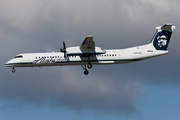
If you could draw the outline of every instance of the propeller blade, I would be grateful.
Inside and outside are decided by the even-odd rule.
[[[66,49],[66,46],[64,40],[63,43],[63,49]]]
[[[63,42],[63,48],[64,49],[60,48],[60,52],[66,53],[66,46],[64,40]]]
[[[64,58],[68,57],[67,56],[66,51],[66,46],[64,40],[63,43],[63,48],[64,49],[60,48],[60,52],[63,52],[64,54]]]
[[[64,58],[66,58],[66,53],[64,51]]]

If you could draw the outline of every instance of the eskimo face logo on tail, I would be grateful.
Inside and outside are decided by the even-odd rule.
[[[157,38],[158,42],[158,46],[161,47],[167,45],[167,40],[168,36],[162,35],[163,36],[158,36]]]
[[[168,45],[171,37],[172,32],[168,31],[161,31],[160,33],[159,31],[154,39],[153,44],[157,51],[158,50],[167,50]]]

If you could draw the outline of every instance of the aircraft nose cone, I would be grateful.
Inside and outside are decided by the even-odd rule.
[[[6,67],[10,66],[9,65],[7,61],[4,65]]]
[[[6,68],[8,65],[7,61],[4,65]]]
[[[12,63],[9,61],[4,64],[6,68],[7,67],[12,67]]]

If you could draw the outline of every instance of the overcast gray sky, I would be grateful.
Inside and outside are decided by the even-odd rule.
[[[17,107],[27,105],[31,105],[55,107],[65,106],[73,110],[78,111],[90,110],[95,111],[102,111],[106,113],[112,113],[132,115],[138,112],[135,106],[136,100],[146,94],[147,86],[151,85],[162,86],[171,84],[175,87],[179,87],[180,83],[179,78],[179,66],[180,36],[178,28],[180,17],[179,10],[180,0],[121,0],[75,0],[30,0],[20,0],[16,1],[12,0],[0,0],[0,51],[1,58],[0,61],[1,65],[0,92],[0,100],[6,101],[2,108],[12,106]],[[22,53],[45,52],[58,51],[65,40],[67,47],[81,45],[86,36],[93,35],[96,46],[99,46],[105,49],[114,48],[125,48],[149,43],[155,32],[155,27],[166,23],[174,23],[177,27],[173,34],[168,48],[170,53],[167,55],[129,64],[117,65],[93,66],[88,76],[83,76],[83,70],[80,66],[58,67],[30,68],[17,68],[15,74],[12,75],[11,68],[5,68],[3,64],[17,54]]]

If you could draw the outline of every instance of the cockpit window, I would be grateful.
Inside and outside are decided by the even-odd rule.
[[[24,56],[20,55],[18,55],[13,58],[22,58]]]

